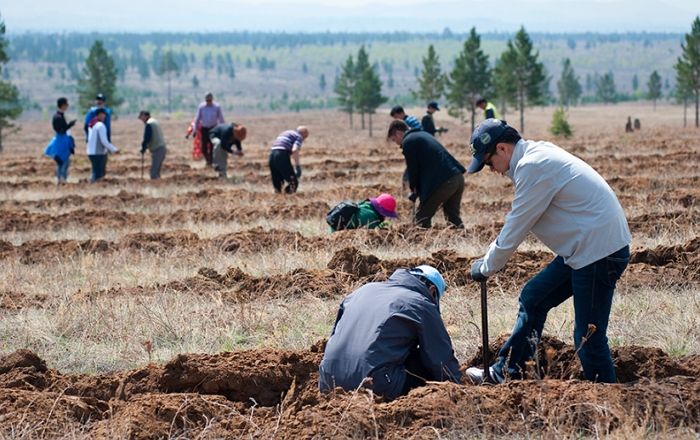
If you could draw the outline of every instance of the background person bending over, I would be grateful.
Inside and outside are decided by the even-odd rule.
[[[145,125],[143,138],[141,146],[141,154],[143,155],[146,150],[150,151],[151,157],[150,179],[154,180],[160,178],[161,169],[167,152],[166,143],[160,125],[157,120],[151,117],[150,112],[143,110],[139,113],[138,117]]]
[[[214,169],[219,173],[219,178],[224,179],[227,177],[227,168],[228,154],[243,156],[242,144],[241,143],[247,137],[247,131],[245,126],[234,123],[227,124],[219,124],[209,131],[209,137],[213,146],[213,155]],[[232,146],[236,145],[236,151],[233,151]]]
[[[407,167],[406,174],[411,193],[408,198],[413,202],[418,198],[420,203],[414,219],[416,224],[425,228],[431,227],[431,220],[441,205],[448,222],[457,227],[462,228],[463,224],[460,215],[460,208],[464,187],[464,176],[465,168],[432,136],[422,130],[410,129],[403,121],[393,121],[390,125],[387,137],[401,147]]]
[[[283,183],[287,182],[284,192],[288,194],[296,192],[298,187],[298,180],[301,176],[302,171],[300,161],[301,149],[303,142],[309,135],[308,127],[300,126],[293,130],[288,130],[281,133],[273,143],[269,158],[269,166],[271,173],[273,186],[276,193],[281,193]],[[292,167],[291,160],[294,159],[295,168]]]
[[[445,283],[439,272],[431,266],[423,265],[412,269],[400,269],[395,271],[387,281],[366,284],[345,298],[340,306],[332,333],[328,341],[320,367],[319,389],[324,392],[331,391],[337,386],[349,391],[358,388],[366,378],[371,378],[373,391],[387,400],[391,400],[406,394],[413,388],[424,385],[426,380],[459,382],[462,376],[454,354],[450,338],[440,315],[439,302],[445,291]]]
[[[516,322],[510,337],[500,350],[495,363],[490,367],[487,380],[500,383],[506,378],[522,378],[528,361],[533,357],[549,311],[573,296],[574,314],[574,342],[586,379],[611,383],[617,381],[606,334],[615,286],[628,263],[631,234],[622,208],[613,191],[599,174],[581,159],[548,142],[523,140],[515,129],[500,120],[488,119],[477,127],[471,137],[471,145],[474,158],[469,173],[476,173],[486,165],[511,179],[515,186],[515,196],[501,232],[491,244],[483,258],[472,264],[471,278],[479,282],[502,269],[511,255],[530,232],[557,254],[556,258],[525,285],[519,297],[520,306]],[[482,381],[482,368],[471,368],[466,372],[472,381],[478,383]]]
[[[407,115],[402,107],[397,105],[392,108],[390,112],[390,116],[395,120],[403,121],[405,123],[412,129],[422,129],[421,123],[418,119],[413,116]]]

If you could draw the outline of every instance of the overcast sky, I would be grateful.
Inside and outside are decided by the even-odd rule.
[[[198,31],[203,32],[248,30],[253,31],[332,31],[414,31],[419,32],[442,31],[446,26],[461,33],[476,25],[478,32],[513,32],[523,24],[529,32],[688,32],[695,16],[700,15],[700,0],[371,0],[313,0],[291,1],[268,0],[0,0],[0,12],[9,32],[38,31],[102,31],[109,32]]]

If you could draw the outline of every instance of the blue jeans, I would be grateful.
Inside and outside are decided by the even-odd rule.
[[[104,177],[106,173],[107,155],[88,155],[91,162],[92,167],[91,182],[96,182]]]
[[[606,336],[613,295],[617,281],[624,271],[629,261],[629,245],[620,250],[585,267],[575,270],[564,264],[563,258],[558,256],[546,267],[527,283],[520,294],[520,307],[515,325],[510,337],[499,351],[497,359],[493,367],[499,377],[521,378],[527,361],[533,357],[540,339],[548,312],[572,296],[574,300],[575,323],[574,330],[574,342],[587,380],[609,383],[616,383],[616,375]],[[582,344],[591,324],[595,325],[595,329]]]
[[[61,162],[60,159],[55,158],[56,164],[56,176],[59,182],[66,182],[68,175],[68,171],[70,163],[70,156],[65,161]]]

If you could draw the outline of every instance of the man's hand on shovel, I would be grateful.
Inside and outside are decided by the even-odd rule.
[[[482,274],[481,269],[481,268],[483,264],[483,259],[480,259],[472,263],[470,274],[470,278],[474,281],[480,282],[484,281],[488,280],[486,276]]]

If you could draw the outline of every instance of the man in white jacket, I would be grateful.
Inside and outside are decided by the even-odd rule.
[[[557,255],[553,261],[525,285],[519,297],[520,307],[512,334],[500,350],[486,377],[480,368],[469,368],[466,375],[477,384],[484,380],[499,383],[508,378],[522,378],[528,361],[533,357],[544,326],[548,311],[573,296],[575,316],[574,341],[586,379],[606,383],[617,382],[606,334],[615,285],[628,264],[631,235],[623,210],[614,192],[600,175],[582,160],[549,142],[523,140],[515,129],[498,119],[488,119],[477,127],[471,137],[473,161],[467,172],[476,173],[486,166],[511,179],[515,186],[515,197],[502,229],[495,241],[491,243],[484,257],[472,264],[471,279],[481,281],[501,270],[530,231]]]
[[[91,182],[97,182],[105,176],[106,170],[107,157],[108,152],[118,153],[119,149],[110,142],[107,135],[107,129],[104,123],[107,114],[104,108],[99,108],[95,110],[95,118],[89,123],[88,132],[87,153],[92,165],[92,169]]]

